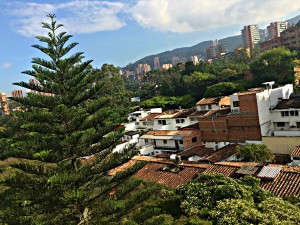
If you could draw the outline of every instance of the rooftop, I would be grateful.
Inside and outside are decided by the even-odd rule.
[[[205,157],[210,155],[215,152],[211,149],[209,149],[204,146],[196,146],[198,147],[194,147],[190,149],[184,151],[180,154],[182,158],[188,158],[196,155],[197,156],[201,157]]]
[[[300,146],[296,146],[293,150],[291,154],[293,156],[300,156]]]
[[[274,108],[275,109],[286,109],[295,108],[299,109],[300,107],[300,98],[292,98],[290,99],[283,99],[280,101],[278,103]]]
[[[229,108],[225,108],[224,109],[214,110],[210,110],[207,114],[206,112],[205,116],[224,116],[230,113],[231,111],[231,109]]]
[[[228,96],[218,96],[220,97],[208,98],[204,98],[197,102],[196,105],[204,105],[219,104],[221,101],[221,105],[223,102],[223,105],[228,105],[229,107],[230,103],[229,98]]]
[[[231,144],[227,145],[214,152],[214,153],[202,160],[204,161],[215,162],[219,162],[223,161],[232,156],[238,153],[237,149],[236,151],[236,146],[238,146],[238,144]]]
[[[202,172],[206,169],[201,168],[189,167],[185,167],[180,169],[179,172],[172,172],[164,170],[165,166],[164,164],[156,163],[149,163],[146,165],[135,174],[134,173],[134,177],[139,178],[145,180],[151,180],[168,187],[177,187],[180,185],[186,184],[187,183],[195,177],[197,176],[197,174]]]
[[[152,121],[153,120],[160,115],[162,114],[160,113],[152,113],[147,116],[140,119],[138,120],[141,121]]]

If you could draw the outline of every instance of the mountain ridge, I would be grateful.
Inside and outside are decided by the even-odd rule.
[[[128,70],[133,71],[136,65],[139,64],[146,64],[146,63],[151,66],[152,69],[153,67],[153,61],[154,57],[158,56],[161,64],[171,63],[172,59],[172,57],[186,58],[188,60],[190,56],[197,55],[207,56],[206,55],[206,49],[210,46],[211,40],[207,40],[199,43],[195,45],[188,47],[183,47],[170,50],[156,54],[149,55],[142,58],[133,63],[131,63],[124,67],[124,69]],[[243,44],[242,41],[241,35],[237,35],[233,36],[229,36],[219,40],[219,43],[222,44],[226,45],[226,48],[228,52],[232,51]],[[299,15],[287,20],[284,21],[295,24],[300,20],[300,15]]]

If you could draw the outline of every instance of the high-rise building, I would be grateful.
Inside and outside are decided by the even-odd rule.
[[[9,113],[9,108],[8,106],[6,93],[2,92],[1,94],[0,92],[0,115],[8,115]]]
[[[154,58],[154,70],[159,70],[161,68],[159,60],[159,57],[158,56]]]
[[[211,45],[210,47],[206,49],[207,59],[219,58],[222,55],[226,53],[226,46],[222,44],[219,44],[217,39],[211,41]]]
[[[244,27],[241,31],[242,36],[244,45],[245,48],[250,50],[251,51],[253,50],[260,41],[260,35],[259,28],[257,24],[253,24],[253,25],[244,26]]]
[[[190,56],[190,61],[192,61],[194,65],[198,64],[199,63],[199,59],[197,55],[193,55],[195,56]]]
[[[11,96],[14,97],[20,98],[24,98],[23,91],[21,90],[15,90],[11,92]]]
[[[271,22],[269,26],[267,26],[267,38],[268,40],[272,39],[276,37],[280,37],[280,33],[286,29],[287,29],[287,22],[283,21],[279,21],[275,22]]]
[[[179,62],[179,57],[175,56],[177,57],[172,57],[172,64],[173,66],[178,64]]]

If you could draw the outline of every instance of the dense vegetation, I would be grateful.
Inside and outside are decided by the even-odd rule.
[[[203,62],[195,65],[191,62],[181,63],[167,70],[157,71],[151,71],[145,76],[141,80],[137,80],[132,77],[125,79],[127,87],[133,96],[139,96],[142,101],[140,105],[143,107],[162,107],[167,108],[190,107],[203,97],[212,97],[225,95],[229,95],[238,91],[242,91],[254,87],[261,87],[263,82],[275,81],[276,85],[280,85],[290,83],[294,83],[294,67],[295,59],[299,59],[298,49],[277,48],[260,54],[253,54],[249,57],[245,50],[241,50],[238,54],[234,55],[230,58],[218,60],[211,63]],[[168,105],[169,101],[173,102]]]
[[[33,58],[32,70],[23,72],[37,79],[38,83],[21,82],[16,84],[42,94],[29,93],[25,99],[13,98],[14,101],[20,104],[22,110],[0,119],[0,224],[122,224],[130,225],[143,224],[148,225],[171,224],[297,224],[300,210],[299,199],[293,197],[288,201],[273,196],[259,187],[259,180],[249,177],[236,180],[218,175],[202,175],[188,184],[175,189],[167,188],[155,183],[135,179],[132,175],[146,164],[142,162],[138,162],[128,169],[113,176],[107,176],[109,170],[128,161],[136,152],[133,145],[121,153],[112,153],[112,149],[118,142],[122,134],[122,130],[115,130],[116,126],[126,117],[130,93],[128,93],[117,69],[110,65],[105,65],[100,69],[95,69],[90,65],[91,61],[85,61],[81,52],[70,54],[77,43],[69,43],[71,36],[57,31],[62,25],[56,24],[55,15],[49,15],[50,23],[43,23],[43,27],[49,31],[48,36],[36,38],[44,45],[33,45],[44,54],[46,58]],[[222,82],[239,81],[242,71],[248,68],[248,64],[232,65],[224,69],[221,63],[212,64],[201,63],[198,67],[191,64],[181,65],[157,76],[161,80],[149,80],[147,85],[155,91],[161,92],[163,87],[170,86],[166,95],[181,96],[181,104],[197,97],[198,93],[194,95],[184,86],[188,84],[196,90],[201,87],[202,94],[206,93],[205,85],[216,85],[218,73],[223,74]],[[163,76],[173,78],[173,74],[175,79],[183,80],[183,89],[174,89],[175,82],[170,84]],[[215,75],[212,71],[217,71]]]

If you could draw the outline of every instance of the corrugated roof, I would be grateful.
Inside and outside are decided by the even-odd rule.
[[[300,156],[300,146],[296,146],[293,150],[291,154],[293,156]]]
[[[257,177],[262,178],[266,178],[273,179],[278,175],[281,170],[281,168],[277,167],[264,166],[261,170],[257,175]]]
[[[244,165],[240,167],[240,168],[235,172],[239,174],[250,175],[254,175],[259,168],[255,166],[248,165]]]

